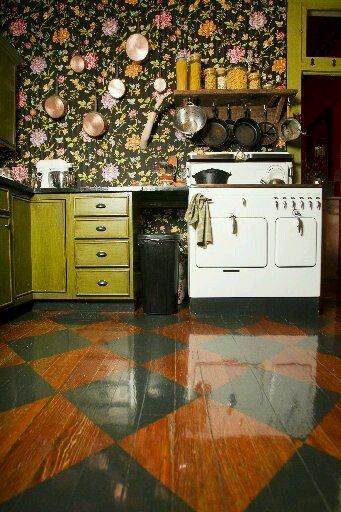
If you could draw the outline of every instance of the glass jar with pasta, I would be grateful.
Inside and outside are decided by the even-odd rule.
[[[200,90],[201,88],[201,55],[198,53],[193,53],[195,54],[191,54],[190,58],[189,71],[189,89],[192,90]]]
[[[251,71],[248,76],[248,85],[249,89],[259,89],[261,88],[260,77],[260,72],[257,70],[251,70]]]
[[[206,68],[204,72],[204,77],[205,89],[209,90],[213,90],[217,88],[217,76],[216,69],[214,68]]]
[[[247,89],[248,81],[248,76],[247,71],[243,66],[237,65],[238,66],[233,66],[228,69],[226,81],[227,89]]]
[[[216,73],[217,71],[217,88],[220,89],[226,89],[226,69],[224,68],[217,68]]]
[[[179,52],[179,53],[176,60],[176,79],[177,89],[180,90],[187,90],[188,84],[188,72],[187,57],[186,52],[183,50]]]

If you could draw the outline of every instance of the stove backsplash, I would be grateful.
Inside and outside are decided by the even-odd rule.
[[[171,110],[162,117],[148,150],[140,151],[139,140],[147,115],[154,103],[153,83],[160,58],[162,67],[170,88],[174,88],[174,64],[177,51],[182,46],[183,34],[180,28],[184,19],[185,1],[164,0],[152,2],[145,0],[92,1],[88,0],[65,0],[55,4],[49,0],[0,0],[0,30],[24,58],[25,64],[18,72],[18,149],[15,155],[5,151],[0,158],[0,166],[8,165],[16,179],[23,181],[34,171],[36,160],[48,158],[63,158],[75,164],[81,184],[90,186],[117,185],[129,185],[137,182],[158,184],[157,162],[177,155],[181,174],[187,153],[196,148],[181,135],[173,130]],[[250,49],[259,59],[263,82],[286,84],[286,0],[261,0],[251,2],[246,0],[196,0],[190,4],[190,14],[185,31],[190,49],[199,52],[215,64],[213,41],[219,50],[219,63],[225,64],[242,62]],[[140,5],[142,30],[146,27],[152,46],[147,62],[140,64],[129,61],[123,51],[120,57],[120,72],[126,83],[128,94],[120,101],[114,100],[106,90],[108,80],[114,75],[110,67],[134,27]],[[90,139],[81,129],[82,115],[93,108],[95,86],[99,92],[99,110],[110,119],[110,130],[101,140]],[[56,78],[59,83],[60,94],[68,100],[69,110],[64,120],[56,121],[49,119],[42,109],[42,100],[53,91]],[[69,59],[79,45],[84,55],[89,69],[82,75],[75,74],[69,66]]]

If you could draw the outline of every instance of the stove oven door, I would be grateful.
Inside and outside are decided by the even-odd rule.
[[[196,245],[196,264],[198,267],[211,268],[220,268],[264,267],[267,265],[268,253],[268,235],[267,222],[265,218],[258,218],[236,217],[233,216],[229,217],[212,217],[211,220],[213,236],[213,244],[209,245],[206,249]]]
[[[312,267],[316,265],[317,257],[317,223],[315,218],[299,217],[293,218],[277,218],[275,228],[275,264],[279,267]]]

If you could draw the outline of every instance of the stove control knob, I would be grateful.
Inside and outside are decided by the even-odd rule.
[[[279,209],[279,204],[278,197],[274,197],[275,201],[275,205],[277,210]]]
[[[246,199],[244,198],[243,197],[242,202],[244,207],[246,207]]]
[[[312,199],[309,195],[308,200],[310,209],[313,209],[313,204]]]
[[[285,197],[283,197],[283,205],[284,209],[287,209],[287,198]]]
[[[320,198],[321,197],[316,197],[317,202],[317,206],[318,210],[320,210],[322,205]]]
[[[291,197],[292,201],[292,208],[295,209],[296,209],[296,204],[295,197]]]
[[[303,199],[305,198],[301,197],[300,198],[300,203],[301,209],[304,209],[305,204],[304,206],[304,200]]]

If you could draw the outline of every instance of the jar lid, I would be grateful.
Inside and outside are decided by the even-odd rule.
[[[209,67],[211,68],[207,68],[204,70],[204,74],[216,74],[216,69],[213,67]]]
[[[226,73],[226,69],[224,68],[217,68],[216,71],[217,75],[220,76],[224,76]]]
[[[200,61],[201,59],[201,54],[199,53],[194,53],[190,55],[190,61]]]

